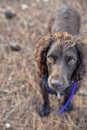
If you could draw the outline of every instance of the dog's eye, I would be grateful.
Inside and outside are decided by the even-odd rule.
[[[68,65],[72,65],[75,64],[76,60],[74,58],[70,57],[68,60]]]
[[[48,63],[54,63],[54,58],[52,56],[48,56],[47,59]]]

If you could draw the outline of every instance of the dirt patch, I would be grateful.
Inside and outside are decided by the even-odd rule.
[[[59,130],[63,130],[61,129],[68,130],[87,130],[87,98],[82,96],[76,95],[74,98],[75,106],[74,110],[70,113],[65,113],[61,116],[54,114],[57,109],[57,100],[55,96],[50,96],[51,100],[51,113],[48,117],[42,118],[38,115],[37,111],[38,105],[42,102],[42,98],[40,93],[38,81],[39,81],[36,71],[35,66],[36,65],[34,57],[34,52],[36,44],[36,43],[41,36],[46,34],[47,32],[47,28],[49,19],[52,13],[56,11],[61,6],[65,4],[71,5],[75,8],[77,8],[81,15],[82,19],[81,23],[82,23],[81,31],[86,30],[87,26],[87,18],[86,20],[87,14],[86,15],[87,9],[87,1],[81,2],[83,1],[78,0],[78,3],[76,0],[72,2],[68,0],[60,0],[62,1],[54,0],[47,0],[49,1],[41,0],[14,0],[16,1],[8,0],[0,0],[0,130],[54,130],[52,129]],[[21,48],[21,50],[17,52],[11,50],[9,46],[10,42],[16,42]],[[9,9],[15,12],[16,16],[11,19],[7,19],[5,16],[5,11]],[[87,88],[84,89],[87,90]]]

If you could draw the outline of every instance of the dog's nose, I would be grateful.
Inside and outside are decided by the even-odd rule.
[[[52,79],[51,81],[51,85],[52,85],[54,89],[61,90],[63,87],[63,82],[62,82],[58,80]]]
[[[52,79],[51,82],[52,85],[55,86],[62,86],[64,84],[58,80]]]

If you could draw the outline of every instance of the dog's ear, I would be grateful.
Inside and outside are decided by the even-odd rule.
[[[38,69],[37,67],[38,71],[38,73],[40,77],[48,76],[48,72],[46,63],[46,59],[47,53],[49,49],[54,41],[53,37],[49,34],[49,35],[42,37],[37,44],[36,51],[36,60]]]
[[[86,71],[87,65],[86,66],[87,62],[87,44],[84,42],[80,40],[77,40],[76,43],[76,47],[78,55],[78,61],[77,66],[74,72],[72,78],[75,80],[73,81],[77,81],[82,80],[87,70]]]

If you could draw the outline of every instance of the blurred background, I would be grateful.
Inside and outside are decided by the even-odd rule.
[[[75,95],[74,100],[75,108],[73,109],[75,110],[70,113],[64,113],[60,118],[56,113],[57,110],[58,112],[58,102],[56,97],[50,95],[51,101],[51,113],[48,117],[42,118],[38,115],[37,111],[38,105],[42,103],[42,98],[40,92],[39,83],[39,79],[37,75],[35,65],[36,67],[35,56],[35,49],[38,39],[42,36],[47,34],[48,22],[52,14],[58,10],[58,9],[64,5],[68,5],[76,9],[80,13],[81,19],[81,32],[86,30],[87,28],[87,0],[0,0],[0,130],[56,130],[87,130],[87,97],[85,96],[79,95]]]

